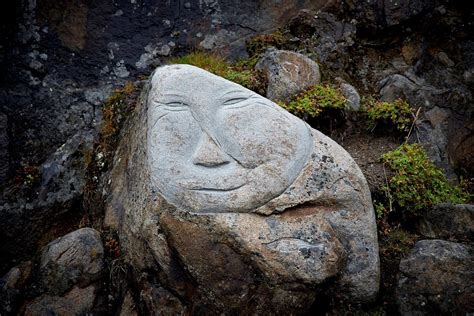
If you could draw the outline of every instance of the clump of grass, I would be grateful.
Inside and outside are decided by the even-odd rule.
[[[289,102],[279,102],[280,106],[286,109],[290,112],[306,120],[309,118],[314,118],[320,115],[325,109],[345,109],[348,100],[341,94],[340,90],[328,84],[325,85],[316,85],[299,94]]]
[[[383,163],[389,167],[395,173],[387,180],[387,185],[384,189],[390,204],[393,203],[406,210],[415,214],[434,205],[445,202],[456,203],[463,203],[468,200],[468,195],[459,187],[449,183],[443,171],[434,165],[425,152],[419,144],[403,144],[398,148],[383,155],[381,159]],[[381,206],[377,205],[379,213]]]
[[[202,52],[193,52],[179,57],[173,58],[168,63],[175,64],[186,64],[193,65],[215,74],[223,77],[227,72],[230,65],[229,65],[225,59],[218,55],[214,54],[209,54]]]
[[[222,57],[218,55],[201,52],[194,52],[183,56],[171,59],[169,63],[176,64],[187,64],[196,66],[212,73],[239,84],[249,89],[261,94],[264,94],[265,86],[265,81],[263,76],[260,71],[254,70],[253,68],[257,60],[242,60],[234,64],[228,62]]]
[[[408,132],[408,131],[413,120],[413,113],[412,109],[408,103],[402,99],[398,99],[392,102],[376,101],[372,99],[365,99],[366,109],[370,123],[373,129],[380,124],[392,126],[397,130],[401,132]]]

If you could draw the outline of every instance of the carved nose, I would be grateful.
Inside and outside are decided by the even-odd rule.
[[[211,139],[207,133],[203,133],[199,143],[193,156],[193,164],[200,165],[208,167],[214,167],[229,163],[230,161],[229,156],[219,148],[219,146]]]

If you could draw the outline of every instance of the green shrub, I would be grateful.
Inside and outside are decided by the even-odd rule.
[[[260,72],[253,69],[255,61],[253,60],[242,60],[234,64],[229,63],[222,57],[218,55],[201,52],[194,52],[183,56],[171,59],[169,63],[176,64],[189,64],[201,68],[226,79],[237,83],[245,87],[258,93],[263,93],[265,84],[262,74]]]
[[[367,99],[365,103],[366,103],[366,108],[369,120],[373,128],[378,124],[384,124],[393,125],[398,131],[403,132],[407,132],[413,119],[412,110],[409,104],[405,101],[401,99],[398,99],[393,102],[376,101],[372,99]]]
[[[340,90],[327,84],[328,85],[316,85],[303,92],[298,95],[291,101],[286,103],[280,101],[279,104],[290,112],[304,119],[314,118],[321,114],[322,111],[326,109],[343,109],[346,107],[347,101],[345,97],[341,94]]]
[[[392,169],[395,174],[388,179],[388,188],[384,188],[389,199],[401,207],[414,213],[432,206],[436,204],[445,202],[458,203],[462,203],[466,201],[468,197],[460,188],[449,183],[446,178],[442,170],[438,168],[430,161],[422,147],[418,144],[403,144],[398,148],[383,155],[381,160]]]

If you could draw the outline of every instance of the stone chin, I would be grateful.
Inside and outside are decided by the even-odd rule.
[[[313,149],[313,142],[310,129],[305,123],[269,100],[234,83],[190,65],[173,65],[158,68],[153,76],[148,99],[148,116],[147,153],[152,184],[167,201],[181,209],[195,213],[251,212],[284,192],[298,176],[307,162]]]

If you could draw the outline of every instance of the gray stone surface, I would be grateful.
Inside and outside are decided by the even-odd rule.
[[[75,287],[63,296],[53,296],[46,294],[40,296],[27,304],[24,311],[24,316],[45,316],[49,315],[66,316],[74,316],[87,315],[93,307],[96,296],[96,288],[92,285],[84,288]]]
[[[295,52],[271,49],[269,49],[259,61],[255,68],[262,71],[267,79],[268,83],[266,97],[274,101],[287,99],[313,85],[320,83],[321,77],[318,64],[304,55]]]
[[[408,257],[401,260],[397,291],[397,301],[401,315],[427,315],[450,314],[462,315],[473,312],[472,301],[474,294],[474,250],[472,246],[440,240],[423,240],[417,242]]]
[[[378,291],[379,273],[378,246],[374,216],[369,191],[364,177],[352,158],[336,143],[264,98],[240,86],[192,66],[175,65],[160,68],[154,73],[148,95],[144,96],[122,137],[111,174],[106,216],[110,225],[119,231],[121,243],[130,263],[138,270],[155,271],[155,277],[193,310],[237,312],[305,312],[318,298],[318,293],[324,290],[326,282],[335,283],[339,294],[355,301],[370,301]],[[203,192],[195,192],[191,199],[185,200],[187,179],[192,179],[191,184],[200,186]],[[244,179],[244,186],[233,188],[233,181]],[[254,186],[253,192],[246,190],[245,185]],[[174,164],[173,155],[181,155]]]
[[[41,282],[49,294],[56,295],[61,295],[75,284],[79,284],[83,286],[89,284],[100,276],[104,267],[104,251],[100,235],[97,231],[91,228],[82,228],[57,239],[48,244],[42,252],[40,266]]]
[[[347,109],[351,111],[358,111],[360,108],[360,100],[361,102],[360,96],[356,88],[353,86],[349,84],[340,78],[336,78],[337,81],[342,94],[347,100]]]
[[[4,186],[6,180],[9,173],[10,165],[9,139],[8,130],[8,117],[4,114],[0,112],[0,187]]]
[[[351,49],[357,43],[356,26],[354,22],[347,19],[341,19],[330,13],[326,12],[319,12],[315,13],[307,10],[302,10],[296,17],[291,20],[288,27],[292,35],[305,46],[313,57],[320,65],[324,65],[326,69],[338,70],[349,69],[354,56]]]
[[[4,199],[0,207],[0,240],[5,240],[0,245],[1,256],[0,263],[3,264],[14,256],[17,260],[25,259],[36,250],[38,239],[54,225],[66,225],[71,218],[78,215],[82,196],[86,180],[86,155],[91,153],[95,134],[93,130],[78,132],[62,145],[38,168],[32,168],[38,172],[30,175],[32,184],[21,184],[22,192],[29,192],[30,196],[15,195],[6,189],[0,199]]]
[[[137,307],[135,303],[132,295],[130,291],[128,291],[125,295],[122,304],[120,308],[120,312],[119,316],[138,316],[137,309]]]
[[[146,284],[140,293],[140,298],[141,304],[145,307],[143,308],[147,311],[147,315],[166,316],[175,316],[186,315],[185,309],[182,303],[175,296],[165,289],[161,287],[156,287],[150,284]],[[127,316],[130,314],[124,314],[123,316]]]
[[[33,264],[31,261],[27,261],[20,264],[10,269],[0,280],[0,315],[13,315],[17,311],[20,306],[22,297],[25,289],[25,286],[28,282],[30,280],[33,268]]]
[[[474,205],[470,204],[440,204],[427,211],[422,214],[422,218],[420,224],[420,232],[425,236],[431,238],[446,239],[450,238],[460,240],[474,240]]]

